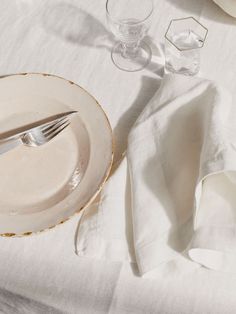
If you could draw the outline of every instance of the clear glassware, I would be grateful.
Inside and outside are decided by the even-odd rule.
[[[186,75],[193,75],[197,74],[200,68],[200,50],[204,45],[205,41],[208,31],[206,27],[201,24],[195,19],[192,17],[186,17],[188,18],[177,19],[171,20],[165,35],[165,60],[166,58],[165,67],[167,72],[171,72],[178,73]]]
[[[153,11],[153,0],[107,0],[106,5],[107,22],[112,32],[118,40],[118,41],[113,48],[111,54],[113,63],[120,69],[122,70],[131,72],[140,70],[147,66],[151,59],[151,49],[143,40],[151,24],[151,18]]]

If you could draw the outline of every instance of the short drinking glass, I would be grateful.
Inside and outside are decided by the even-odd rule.
[[[167,72],[171,72],[178,73],[186,75],[193,75],[197,74],[200,68],[200,50],[203,46],[208,32],[207,28],[205,27],[192,17],[177,19],[171,20],[169,26],[165,35],[165,55],[166,63],[165,65]]]
[[[149,62],[151,58],[151,49],[143,40],[143,39],[147,32],[151,22],[151,18],[153,11],[153,0],[107,0],[106,5],[106,11],[108,24],[112,32],[118,40],[112,50],[112,61],[119,69],[127,71],[137,71],[143,69]]]

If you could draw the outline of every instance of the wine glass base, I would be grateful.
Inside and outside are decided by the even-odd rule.
[[[111,55],[112,60],[116,67],[117,67],[121,70],[131,72],[139,71],[145,68],[149,63],[151,59],[152,54],[151,49],[145,42],[141,42],[136,56],[133,58],[127,58],[123,56],[122,51],[123,53],[123,48],[122,43],[118,43],[114,46],[112,50]]]

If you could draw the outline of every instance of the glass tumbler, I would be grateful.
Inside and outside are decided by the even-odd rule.
[[[171,72],[178,73],[186,75],[193,75],[197,74],[200,68],[200,50],[204,45],[205,41],[208,31],[206,27],[201,24],[195,19],[192,17],[186,17],[188,18],[177,19],[171,20],[169,26],[165,35],[165,60],[166,58],[165,67],[167,72]]]
[[[106,10],[107,20],[110,30],[114,34],[118,41],[113,48],[111,55],[113,63],[120,69],[126,71],[137,71],[143,69],[150,62],[151,56],[151,49],[143,40],[150,26],[152,13],[153,13],[153,0],[107,0],[106,5]]]

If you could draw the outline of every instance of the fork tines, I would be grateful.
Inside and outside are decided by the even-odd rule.
[[[54,121],[53,123],[42,128],[42,130],[41,130],[43,134],[48,141],[55,137],[56,136],[61,132],[68,126],[69,126],[70,122],[70,121],[67,117],[63,117],[56,122]]]

